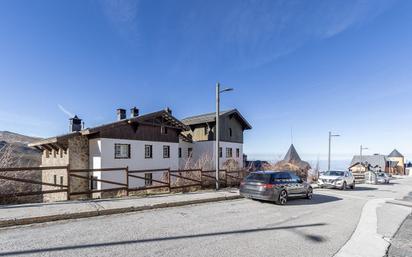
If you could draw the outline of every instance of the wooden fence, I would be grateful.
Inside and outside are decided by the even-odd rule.
[[[10,192],[6,192],[0,189],[0,199],[12,197],[53,194],[58,193],[65,193],[65,199],[58,200],[71,200],[75,196],[85,196],[85,198],[105,197],[105,193],[114,192],[121,196],[127,196],[133,192],[153,190],[171,192],[182,189],[189,188],[197,189],[214,187],[216,181],[215,174],[215,170],[188,169],[184,170],[158,169],[131,170],[127,167],[94,169],[72,169],[68,166],[28,167],[0,168],[0,180],[12,181],[19,183],[26,183],[39,186],[40,184],[42,190],[22,192],[18,191]],[[63,178],[58,184],[56,178],[52,184],[45,179],[38,180],[23,178],[19,178],[18,172],[27,171],[48,172],[60,171],[60,174],[64,173],[66,182],[62,184]],[[234,186],[238,186],[247,173],[246,169],[233,171],[219,170],[219,183],[221,187]],[[83,180],[87,182],[88,187],[80,189],[74,185],[80,180]],[[101,175],[108,172],[115,174],[115,179],[108,179]],[[153,174],[161,174],[161,178],[157,177],[153,178]],[[96,187],[94,182],[101,184]],[[101,193],[97,197],[95,193]],[[46,186],[47,190],[43,190]],[[94,175],[99,174],[99,177]],[[9,175],[14,174],[14,176]]]

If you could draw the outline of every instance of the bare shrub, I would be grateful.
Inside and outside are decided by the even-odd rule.
[[[0,168],[38,166],[40,161],[35,159],[29,158],[25,158],[24,154],[20,153],[17,148],[17,147],[11,144],[5,144],[0,150]],[[37,185],[9,180],[4,179],[0,179],[0,194],[9,194],[11,195],[24,192],[32,192],[41,191],[41,185]],[[1,172],[2,176],[40,181],[41,181],[41,171],[27,170],[22,171],[7,172]],[[42,200],[41,194],[37,196],[32,196],[20,197],[12,196],[5,198],[0,198],[0,204],[18,203],[33,202],[38,202]]]

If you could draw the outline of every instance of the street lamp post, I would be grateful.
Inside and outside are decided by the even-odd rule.
[[[329,144],[328,159],[328,171],[330,171],[330,167],[331,155],[331,138],[333,137],[337,137],[341,135],[335,134],[331,134],[333,133],[329,131]]]
[[[360,163],[362,167],[363,158],[362,154],[363,150],[368,150],[368,148],[366,147],[362,147],[364,146],[360,145]],[[366,172],[366,169],[365,170]]]
[[[216,172],[215,170],[216,176],[215,175],[216,181],[216,190],[219,190],[219,157],[220,159],[219,152],[219,127],[220,107],[220,94],[224,92],[233,91],[233,88],[228,88],[220,90],[220,86],[219,81],[216,85],[216,115],[215,120],[216,118],[215,133],[215,142],[216,140],[215,147],[215,166]]]

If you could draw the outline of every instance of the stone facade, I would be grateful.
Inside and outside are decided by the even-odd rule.
[[[58,185],[62,184],[67,186],[67,169],[55,169],[51,170],[42,170],[42,182],[52,183],[57,185],[56,186],[42,185],[42,191],[54,190],[61,189]],[[50,150],[43,150],[42,159],[42,166],[48,167],[51,166],[67,166],[69,163],[69,159],[68,152],[61,149],[57,151],[55,150],[48,151]],[[43,194],[43,201],[48,202],[66,200],[67,198],[67,193],[61,192],[62,193],[57,193]]]
[[[70,169],[89,169],[89,142],[87,137],[81,136],[79,135],[68,139],[69,157]],[[90,182],[86,179],[77,178],[75,177],[71,177],[70,184],[70,188],[71,192],[78,192],[87,191],[89,188],[89,184]],[[90,197],[87,195],[80,195],[76,196],[71,196],[70,199],[84,199]],[[91,175],[88,173],[73,173],[81,176],[88,177]]]
[[[89,169],[89,160],[88,139],[79,135],[71,138],[68,141],[68,149],[65,151],[61,149],[57,150],[44,150],[42,157],[42,166],[67,166],[70,164],[71,169]],[[56,184],[56,186],[42,185],[42,191],[61,189],[63,188],[58,185],[67,185],[67,169],[55,169],[51,170],[43,170],[42,175],[42,181],[49,183]],[[88,181],[89,180],[71,177],[70,184],[71,192],[87,191],[89,185]],[[59,193],[43,194],[43,202],[49,202],[67,200],[67,192],[61,192]],[[87,195],[73,196],[70,199],[78,199],[87,197]],[[85,176],[89,175],[85,173],[78,173],[78,175]]]

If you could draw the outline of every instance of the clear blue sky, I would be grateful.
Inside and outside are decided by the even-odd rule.
[[[411,90],[412,86],[412,1],[340,1],[240,1],[196,1],[192,0],[160,1],[38,1],[2,0],[0,5],[0,129],[31,135],[46,137],[68,132],[68,116],[62,108],[83,118],[88,127],[115,120],[115,108],[136,106],[144,113],[170,107],[178,118],[214,111],[214,87],[217,80],[226,86],[235,87],[235,91],[222,96],[222,109],[238,108],[253,126],[253,130],[246,132],[245,151],[252,158],[276,158],[287,150],[291,141],[290,132],[292,127],[294,145],[305,159],[325,158],[327,151],[327,134],[330,129],[341,134],[333,143],[334,157],[344,159],[359,151],[359,144],[369,146],[368,153],[388,153],[394,148],[407,155],[412,154]]]

